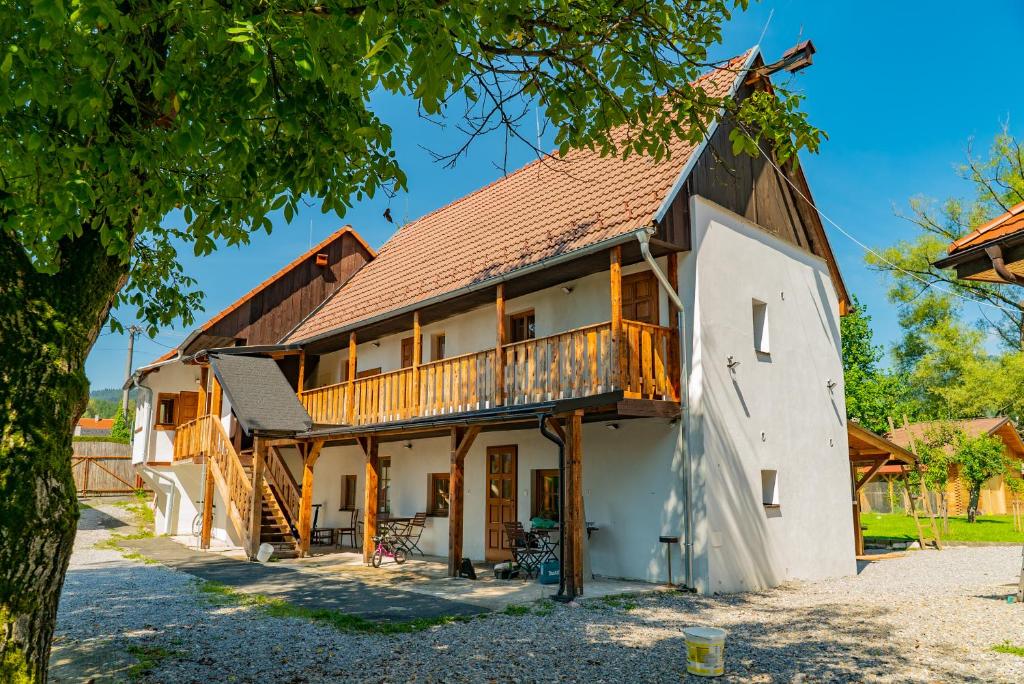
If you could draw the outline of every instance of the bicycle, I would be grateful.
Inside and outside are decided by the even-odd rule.
[[[376,546],[371,559],[372,566],[379,569],[385,557],[394,559],[396,564],[403,564],[407,558],[405,549],[401,545],[399,540],[395,535],[388,533],[374,535],[373,540]]]
[[[203,517],[202,508],[202,501],[195,501],[199,509],[192,522],[192,536],[199,537],[202,531],[202,521]],[[215,504],[211,504],[211,511],[215,510]]]

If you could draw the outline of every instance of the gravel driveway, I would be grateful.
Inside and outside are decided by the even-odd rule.
[[[483,681],[567,681],[580,682],[679,681],[686,667],[682,628],[699,623],[728,629],[726,682],[837,681],[868,682],[1024,682],[1024,657],[995,653],[990,646],[1007,640],[1024,646],[1024,605],[1004,603],[1021,564],[1019,547],[974,547],[912,553],[906,558],[874,563],[857,576],[828,582],[794,585],[762,593],[712,597],[666,594],[582,602],[575,606],[539,607],[528,615],[496,615],[407,635],[391,636],[340,633],[327,626],[299,619],[270,617],[258,609],[210,604],[187,574],[122,558],[119,552],[92,548],[107,536],[124,512],[104,506],[85,510],[60,608],[52,672],[53,681],[123,681],[172,682]],[[148,670],[136,663],[148,659]]]

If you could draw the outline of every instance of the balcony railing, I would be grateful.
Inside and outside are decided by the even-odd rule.
[[[612,341],[612,323],[601,323],[550,336],[506,345],[502,348],[503,368],[499,370],[495,349],[482,351],[346,382],[304,391],[300,399],[315,423],[361,425],[392,422],[406,419],[480,410],[502,405],[514,405],[590,396],[621,389],[626,397],[678,401],[677,383],[679,375],[676,331],[671,328],[624,320],[617,352]]]

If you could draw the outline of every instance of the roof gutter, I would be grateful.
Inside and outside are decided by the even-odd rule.
[[[475,283],[396,309],[348,324],[289,344],[304,346],[363,328],[371,325],[414,312],[425,307],[451,300],[463,295],[474,293],[539,271],[633,241],[641,234],[648,234],[647,226],[629,231],[581,248],[553,256],[504,274]],[[300,326],[297,326],[282,339],[287,339]],[[340,295],[345,288],[340,288],[334,295]]]

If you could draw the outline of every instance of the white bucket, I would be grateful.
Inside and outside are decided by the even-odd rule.
[[[270,543],[264,543],[259,546],[256,557],[257,560],[262,563],[266,563],[271,557],[275,549]]]
[[[711,627],[688,627],[683,630],[687,646],[687,672],[694,675],[714,677],[724,674],[724,649],[727,632],[722,629]]]

